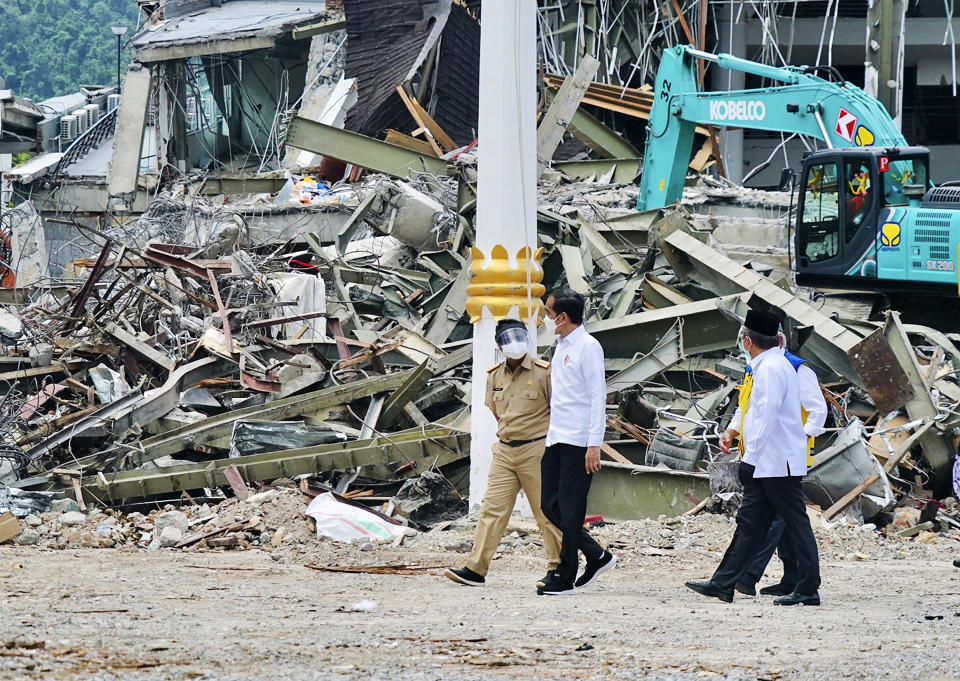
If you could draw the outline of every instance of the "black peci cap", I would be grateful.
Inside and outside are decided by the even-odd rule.
[[[750,309],[747,313],[744,323],[744,327],[751,331],[767,336],[773,337],[777,335],[780,324],[779,318],[768,312],[758,310]]]

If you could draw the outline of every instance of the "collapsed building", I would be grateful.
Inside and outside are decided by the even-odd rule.
[[[49,101],[23,120],[36,122],[37,156],[3,175],[15,208],[2,213],[12,250],[0,332],[4,352],[0,504],[23,516],[74,503],[137,513],[171,504],[213,504],[266,484],[324,492],[418,527],[462,510],[468,477],[472,328],[466,310],[476,203],[479,7],[462,2],[273,2],[246,0],[207,2],[141,2],[144,18],[122,92],[88,87],[59,107]],[[907,531],[960,528],[955,505],[927,502],[954,496],[952,472],[960,439],[960,354],[953,334],[903,322],[895,309],[870,321],[867,307],[791,286],[788,265],[789,192],[745,189],[713,173],[723,156],[712,130],[700,128],[682,205],[639,213],[636,206],[642,132],[652,104],[652,90],[602,82],[599,60],[582,60],[575,75],[543,73],[537,150],[543,167],[538,194],[537,226],[546,289],[566,283],[591,301],[587,327],[606,349],[608,379],[607,459],[591,491],[589,512],[613,520],[726,509],[737,492],[718,453],[717,436],[732,416],[744,363],[732,354],[737,329],[749,306],[772,310],[784,317],[790,348],[815,366],[830,407],[830,435],[820,438],[805,490],[826,521],[879,521],[899,505],[928,509]],[[171,547],[244,531],[226,517],[202,532],[169,540]],[[154,537],[125,532],[134,544],[159,541],[159,526]]]

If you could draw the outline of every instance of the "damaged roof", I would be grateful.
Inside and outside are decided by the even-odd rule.
[[[321,0],[302,0],[298,2],[259,0],[231,0],[218,7],[209,7],[190,14],[169,18],[146,28],[132,40],[133,47],[142,53],[146,50],[176,46],[235,40],[248,37],[273,38],[302,23],[326,17],[326,3]]]
[[[347,25],[346,76],[357,78],[358,99],[347,115],[346,128],[364,134],[378,136],[401,116],[401,120],[410,121],[404,106],[395,95],[395,87],[403,81],[423,52],[423,48],[437,20],[445,22],[449,11],[449,2],[441,3],[424,0],[396,0],[386,5],[376,0],[344,0]]]

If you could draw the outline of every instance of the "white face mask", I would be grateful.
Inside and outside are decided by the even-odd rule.
[[[526,343],[518,342],[512,342],[502,346],[500,348],[505,357],[516,360],[521,359],[528,353],[528,347]]]
[[[751,355],[745,347],[745,342],[744,344],[745,336],[740,334],[737,341],[737,347],[743,358],[749,365],[752,359]]]
[[[557,335],[556,320],[555,318],[550,318],[545,315],[544,318],[544,327],[553,335]]]

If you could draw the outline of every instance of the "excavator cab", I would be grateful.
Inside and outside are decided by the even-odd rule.
[[[875,147],[830,148],[815,152],[805,158],[800,178],[795,241],[798,283],[802,285],[843,288],[877,288],[877,252],[884,239],[900,239],[898,226],[896,235],[883,233],[885,228],[890,232],[885,216],[897,212],[898,208],[918,205],[928,187],[929,150],[922,147],[879,148]]]

